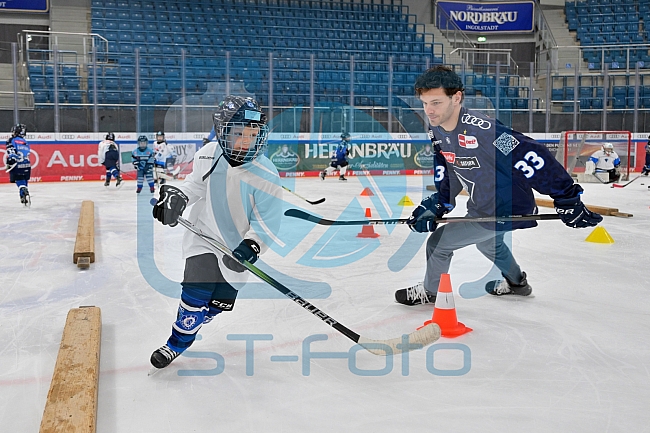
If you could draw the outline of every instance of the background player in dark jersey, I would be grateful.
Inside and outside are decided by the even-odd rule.
[[[396,301],[406,305],[413,305],[435,301],[441,274],[448,272],[454,251],[472,244],[501,271],[505,280],[488,282],[485,288],[488,293],[495,295],[510,294],[528,296],[532,291],[527,278],[504,241],[505,233],[512,230],[537,226],[536,221],[521,221],[490,223],[455,223],[438,227],[434,218],[443,216],[455,207],[455,198],[463,188],[468,192],[467,215],[475,217],[520,215],[537,212],[533,190],[553,198],[556,211],[567,226],[577,228],[594,226],[603,220],[600,215],[590,212],[581,201],[580,195],[583,191],[543,145],[487,116],[463,107],[463,84],[459,76],[448,67],[437,66],[428,70],[416,80],[415,91],[422,103],[429,122],[429,134],[436,154],[434,174],[437,192],[425,199],[413,212],[407,223],[414,232],[431,232],[426,245],[426,272],[424,281],[410,288],[398,290],[395,294]]]
[[[347,170],[348,162],[350,138],[351,138],[350,134],[344,131],[341,135],[341,141],[337,148],[332,155],[330,165],[320,173],[320,177],[323,181],[326,175],[330,175],[333,171],[339,170],[340,175],[338,180],[347,181],[345,174]]]
[[[27,207],[31,207],[31,200],[28,189],[28,183],[31,173],[31,164],[29,159],[30,147],[25,138],[26,132],[26,128],[24,124],[17,124],[12,129],[12,135],[6,142],[6,169],[9,173],[11,183],[15,183],[19,189],[21,203]]]

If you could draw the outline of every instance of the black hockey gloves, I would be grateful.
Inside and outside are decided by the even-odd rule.
[[[244,239],[232,253],[234,257],[241,262],[246,261],[252,264],[257,261],[260,248],[256,242],[250,239]],[[223,260],[224,263],[229,269],[239,273],[243,272],[247,269],[227,255],[224,255]]]
[[[153,217],[166,225],[175,226],[186,207],[189,199],[181,190],[173,186],[165,184],[160,187],[160,195],[158,201],[153,208]]]
[[[210,141],[207,137],[206,138],[205,136],[202,140],[202,144],[205,145],[211,142]]]
[[[573,198],[563,199],[555,199],[554,202],[555,209],[563,222],[568,226],[574,228],[582,228],[595,226],[603,220],[602,215],[589,211],[581,201],[579,195]]]
[[[438,194],[436,192],[422,201],[420,205],[413,211],[406,223],[412,231],[422,233],[435,231],[437,226],[435,219],[440,218],[445,214],[453,210],[454,206],[450,204],[438,203]]]

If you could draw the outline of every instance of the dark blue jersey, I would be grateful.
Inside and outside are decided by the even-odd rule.
[[[105,158],[103,164],[106,168],[119,167],[119,161],[120,155],[118,151],[115,147],[111,146],[106,152],[105,154]]]
[[[6,145],[6,151],[7,165],[10,167],[15,165],[14,170],[30,168],[31,166],[29,158],[30,150],[30,146],[23,137],[15,136],[7,140]]]
[[[343,165],[347,165],[347,158],[349,154],[348,144],[347,141],[342,141],[339,145],[336,150],[333,154],[331,158],[331,166]]]
[[[469,216],[504,216],[536,213],[536,205],[533,190],[556,199],[574,197],[582,191],[562,166],[545,147],[528,137],[479,112],[462,107],[456,128],[448,133],[440,127],[429,127],[429,135],[436,151],[435,164],[435,182],[440,201],[455,205],[455,198],[463,188],[468,192],[467,212]],[[522,221],[510,224],[502,223],[490,226],[500,230],[532,227],[538,224],[534,221]]]

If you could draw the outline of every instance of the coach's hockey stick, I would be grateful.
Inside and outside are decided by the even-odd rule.
[[[644,175],[640,174],[633,179],[629,181],[624,184],[621,184],[613,183],[611,187],[614,188],[623,188],[630,184],[642,176]]]
[[[407,335],[386,340],[374,340],[363,337],[343,325],[318,308],[295,293],[249,262],[243,260],[242,265],[252,273],[265,282],[305,309],[319,318],[336,330],[375,355],[387,355],[400,353],[424,347],[440,339],[441,331],[438,325],[434,323],[425,326]],[[197,235],[217,249],[235,260],[231,250],[215,239],[207,235],[184,218],[179,217],[178,223]]]
[[[302,219],[321,225],[378,225],[405,224],[409,219],[377,219],[355,220],[332,220],[319,217],[297,209],[289,209],[283,214],[287,216]],[[516,215],[497,217],[492,216],[488,217],[458,217],[434,218],[437,223],[470,222],[475,223],[505,222],[516,221],[545,220],[556,220],[560,218],[558,214],[527,214],[523,215]]]
[[[327,199],[323,198],[313,201],[308,200],[289,189],[284,186],[282,186],[282,188],[299,198],[313,205],[316,205],[322,203]]]

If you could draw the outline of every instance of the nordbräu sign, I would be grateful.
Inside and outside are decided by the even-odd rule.
[[[474,3],[470,2],[461,2],[439,1],[437,5],[437,21],[440,28],[448,28],[447,17],[457,25],[460,30],[467,32],[494,33],[521,32],[532,32],[534,28],[534,2],[499,3],[491,2]],[[440,10],[446,12],[441,14]]]

